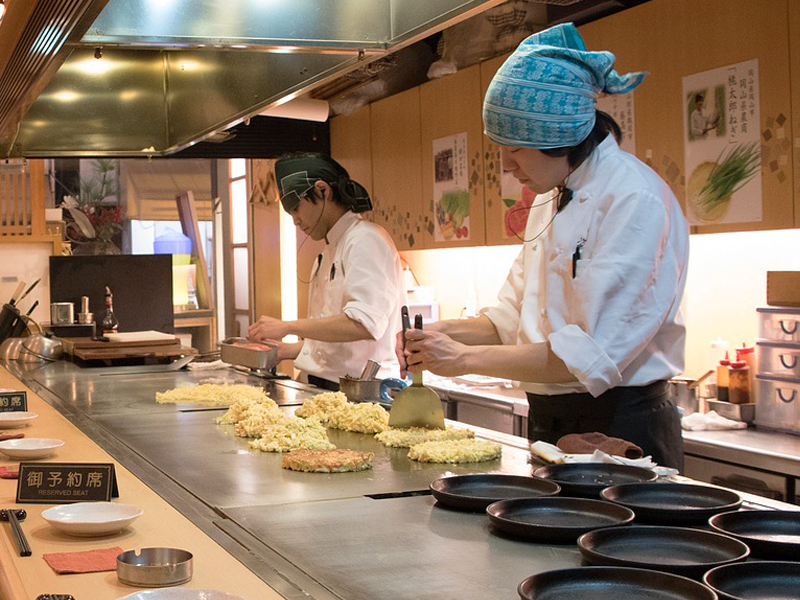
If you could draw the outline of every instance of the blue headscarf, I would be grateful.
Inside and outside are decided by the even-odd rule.
[[[491,140],[500,145],[541,149],[549,149],[576,146],[588,137],[595,123],[595,104],[600,92],[616,94],[631,92],[643,79],[647,72],[635,72],[620,76],[613,68],[615,57],[611,52],[589,52],[573,23],[565,23],[545,30],[526,38],[503,64],[493,78],[485,96],[483,107],[484,131]]]

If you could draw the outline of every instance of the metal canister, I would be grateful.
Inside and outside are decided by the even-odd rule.
[[[50,320],[52,325],[69,325],[74,323],[74,304],[70,302],[56,302],[50,304]]]

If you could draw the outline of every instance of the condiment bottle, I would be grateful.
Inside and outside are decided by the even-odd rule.
[[[721,401],[729,401],[729,369],[731,362],[727,351],[724,359],[720,360],[717,369],[717,399]]]
[[[730,362],[729,375],[729,401],[734,404],[743,404],[750,403],[750,382],[749,380],[750,368],[744,360],[736,360]]]
[[[104,316],[101,325],[101,330],[103,335],[110,333],[116,333],[118,330],[118,320],[114,313],[113,304],[113,295],[109,287],[105,286],[105,301],[106,307]]]
[[[747,346],[744,342],[741,347],[736,349],[736,360],[744,360],[747,364],[749,368],[749,381],[751,401],[754,401],[754,398],[756,389],[754,383],[754,378],[757,371],[755,347],[751,346]]]

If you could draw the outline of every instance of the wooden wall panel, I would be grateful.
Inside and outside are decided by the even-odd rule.
[[[500,153],[500,147],[483,134],[483,144],[485,211],[485,219],[486,241],[487,245],[499,245],[518,244],[522,241],[515,236],[507,236],[505,224],[506,213],[508,208],[503,201],[501,191],[501,181],[502,169]],[[481,97],[483,98],[494,75],[510,54],[505,54],[498,57],[485,61],[480,65],[481,73]]]
[[[371,104],[371,140],[373,175],[373,200],[375,207],[372,220],[386,228],[399,250],[423,249],[423,203],[420,155],[420,88],[416,87]]]
[[[792,132],[793,180],[794,216],[793,221],[794,227],[800,227],[800,36],[800,2],[794,1],[789,1],[789,40],[792,110]]]
[[[483,139],[481,114],[482,98],[480,80],[480,65],[474,65],[450,75],[420,85],[421,115],[421,149],[423,213],[425,217],[425,248],[484,245],[486,241],[484,220],[485,216],[483,175]],[[447,223],[447,215],[441,215],[445,219],[444,236],[450,238],[437,241],[435,235],[436,206],[440,199],[434,197],[434,167],[433,140],[462,133],[467,133],[466,163],[469,192],[469,237],[461,238],[458,229]]]
[[[763,221],[696,227],[697,233],[783,228],[793,225],[791,122],[788,10],[787,0],[703,0],[653,0],[642,5],[583,26],[581,30],[589,50],[610,50],[617,55],[617,71],[647,70],[651,73],[635,91],[635,121],[638,155],[665,179],[685,208],[682,77],[740,62],[759,59],[763,197]]]
[[[338,116],[330,120],[331,156],[341,164],[349,173],[352,179],[363,185],[372,198],[373,190],[373,185],[371,141],[371,128],[370,105],[366,105],[353,115]]]

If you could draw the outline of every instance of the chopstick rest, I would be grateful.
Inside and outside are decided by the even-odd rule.
[[[21,557],[32,556],[31,550],[20,524],[20,521],[25,519],[27,515],[26,511],[22,509],[2,509],[0,512],[0,521],[6,521],[10,522],[17,546]]]
[[[19,479],[19,468],[16,469],[0,466],[0,478],[5,479]]]

